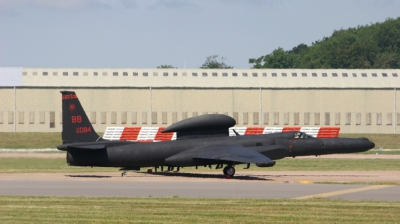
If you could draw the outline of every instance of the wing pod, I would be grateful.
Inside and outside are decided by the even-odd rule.
[[[256,166],[259,167],[270,167],[274,166],[276,162],[274,160],[273,163],[256,163]]]

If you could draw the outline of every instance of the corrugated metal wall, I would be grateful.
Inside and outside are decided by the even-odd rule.
[[[337,126],[341,126],[341,133],[394,133],[400,124],[399,98],[394,89],[293,89],[249,88],[245,89],[229,88],[135,88],[95,88],[66,88],[77,92],[89,118],[97,131],[103,132],[107,126],[167,126],[182,119],[207,113],[218,113],[230,115],[236,119],[239,126]],[[0,88],[0,132],[61,132],[61,95],[59,91],[67,89],[49,87],[41,88],[17,87],[14,99],[14,88]]]

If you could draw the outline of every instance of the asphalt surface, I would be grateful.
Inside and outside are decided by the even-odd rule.
[[[263,181],[256,179],[210,179],[198,177],[194,181],[170,177],[162,177],[162,181],[157,181],[157,176],[153,174],[152,178],[137,181],[136,177],[126,178],[114,176],[101,175],[61,174],[63,178],[57,179],[53,179],[46,178],[46,174],[41,178],[11,178],[12,174],[5,178],[0,178],[0,195],[53,196],[92,196],[125,197],[175,197],[226,198],[265,198],[274,199],[278,198],[293,199],[322,198],[332,198],[348,200],[377,200],[400,201],[400,186],[380,185],[360,185],[338,184],[302,184],[295,182],[287,182],[279,183],[271,181]]]

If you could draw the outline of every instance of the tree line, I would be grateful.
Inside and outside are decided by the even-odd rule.
[[[316,68],[337,69],[341,68],[350,69],[378,69],[400,68],[400,17],[396,19],[389,18],[385,22],[372,24],[348,29],[335,30],[330,37],[324,37],[322,40],[314,41],[310,47],[305,44],[300,44],[287,52],[281,48],[276,49],[270,54],[256,58],[248,59],[253,68],[299,68],[318,69]]]
[[[287,51],[280,47],[276,49],[271,53],[257,58],[250,58],[249,63],[253,69],[268,68],[293,68],[316,69],[322,68],[329,69],[379,69],[400,68],[400,17],[396,19],[388,18],[384,22],[361,26],[354,28],[335,30],[331,36],[314,42],[309,46],[303,43],[298,45]],[[225,69],[234,68],[225,63],[226,58],[216,55],[212,55],[207,57],[205,61],[200,68],[205,69]],[[171,65],[161,65],[156,68],[175,68]]]

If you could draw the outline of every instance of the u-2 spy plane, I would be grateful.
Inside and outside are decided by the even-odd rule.
[[[229,136],[229,128],[234,126],[236,122],[232,117],[220,114],[208,114],[190,118],[180,121],[166,128],[161,132],[176,132],[178,139],[171,141],[146,143],[142,142],[120,141],[110,141],[103,139],[95,132],[75,92],[71,91],[62,91],[62,117],[63,125],[62,136],[63,144],[56,147],[60,150],[67,151],[67,165],[77,166],[120,167],[123,172],[122,176],[126,175],[126,170],[138,170],[142,167],[168,167],[169,171],[182,167],[216,165],[216,169],[224,166],[223,171],[227,178],[232,177],[235,173],[235,164],[247,164],[247,168],[254,164],[259,167],[270,167],[275,165],[275,160],[290,157],[313,155],[320,155],[340,153],[350,153],[366,151],[374,147],[374,143],[365,138],[329,138],[325,139],[315,138],[302,132],[291,132],[267,134],[248,136],[241,136],[235,131],[236,136]]]

